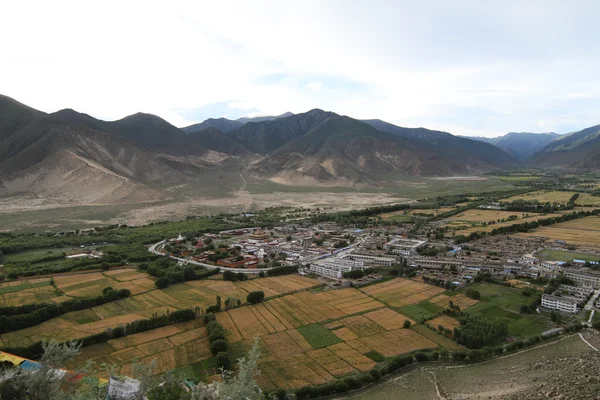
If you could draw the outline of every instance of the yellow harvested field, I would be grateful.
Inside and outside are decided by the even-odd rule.
[[[193,341],[207,336],[207,331],[205,327],[201,327],[199,328],[193,329],[176,334],[168,337],[168,340],[175,346],[177,346]]]
[[[444,289],[440,288],[420,282],[402,278],[396,278],[380,284],[369,286],[360,290],[375,298],[392,306],[399,307],[404,305],[415,304],[434,296],[444,291]]]
[[[485,226],[479,226],[457,231],[456,232],[457,235],[468,235],[474,232],[490,232],[494,229],[519,223],[532,222],[543,219],[560,216],[557,212],[553,214],[530,214],[529,213],[530,217],[517,219],[517,220],[498,223],[493,224]]]
[[[354,316],[345,318],[340,321],[358,337],[364,337],[373,335],[384,332],[385,330],[383,327],[362,315],[357,315],[359,316]]]
[[[63,301],[70,300],[71,297],[59,295],[54,292],[54,287],[48,284],[44,286],[23,289],[16,292],[5,293],[0,295],[0,307],[13,306],[18,306],[26,304],[50,301],[58,302]],[[32,280],[17,281],[22,285],[39,283]],[[8,283],[4,283],[3,287],[7,287]],[[49,283],[49,279],[46,279],[40,283],[45,281]]]
[[[227,311],[231,318],[235,323],[235,324],[243,338],[249,339],[270,333],[268,329],[263,324],[256,316],[249,307],[242,307]]]
[[[337,336],[344,341],[354,340],[359,338],[359,336],[347,327],[342,327],[331,331]]]
[[[243,338],[240,332],[231,318],[230,314],[227,312],[216,313],[216,319],[223,327],[227,333],[227,341],[231,343],[235,343],[241,341]]]
[[[308,352],[307,355],[320,366],[332,375],[336,376],[354,372],[355,370],[353,367],[339,357],[327,348],[323,349],[313,350]]]
[[[530,201],[535,200],[541,203],[559,203],[566,204],[576,192],[550,191],[535,191],[527,193],[500,200],[500,202],[511,202],[517,200],[523,200]]]
[[[590,216],[583,218],[569,221],[548,226],[542,226],[528,232],[513,234],[517,237],[546,237],[549,241],[562,240],[569,244],[592,249],[600,249],[600,217],[596,216]]]
[[[357,340],[370,349],[379,353],[387,357],[406,353],[417,350],[430,349],[435,348],[439,345],[410,329],[399,329],[394,331],[390,331],[375,335],[359,339]]]
[[[173,343],[167,338],[157,340],[153,341],[137,346],[138,349],[142,351],[146,355],[151,355],[174,347]]]
[[[416,209],[402,210],[388,213],[380,214],[380,217],[385,220],[394,218],[396,216],[408,215],[411,216],[417,214],[436,215],[454,210],[454,207],[441,207],[437,209]]]
[[[455,328],[459,327],[460,325],[459,321],[449,316],[443,314],[433,319],[428,321],[427,320],[427,325],[437,330],[439,325],[440,325],[447,329],[451,331]]]
[[[412,326],[417,323],[409,318],[388,308],[384,308],[376,311],[374,311],[364,314],[365,317],[376,323],[388,331],[403,328],[404,321],[410,321]]]
[[[575,205],[588,206],[600,206],[600,197],[598,196],[593,196],[589,193],[580,193],[578,197],[575,202]]]
[[[509,211],[494,210],[478,209],[470,209],[465,211],[448,218],[448,220],[455,221],[462,221],[478,223],[485,222],[489,222],[493,221],[495,222],[499,219],[507,219],[512,216],[516,216],[518,218],[522,218],[523,213],[519,212]]]
[[[376,301],[357,290],[352,288],[344,288],[346,289],[335,290],[317,293],[316,296],[330,305],[341,311],[346,315],[348,315],[383,307],[385,306],[381,303]]]
[[[284,320],[291,326],[295,328],[316,322],[332,319],[337,319],[346,315],[316,295],[308,292],[301,292],[270,300],[265,303],[266,308],[274,314],[280,321]]]
[[[350,347],[347,343],[339,343],[328,347],[328,349],[341,359],[345,361],[350,365],[356,369],[362,372],[369,371],[375,366],[375,362],[369,358],[361,354],[354,349]]]
[[[456,351],[465,349],[449,338],[438,333],[434,331],[428,327],[424,325],[418,325],[412,328],[414,331],[426,338],[449,350]]]
[[[54,279],[56,286],[67,295],[77,297],[93,297],[101,294],[103,289],[107,287],[111,287],[116,290],[124,288],[131,290],[133,295],[146,292],[151,289],[155,289],[154,283],[147,274],[138,271],[133,269],[120,269],[111,271],[75,274],[71,275],[56,275]],[[134,278],[134,280],[119,279],[120,276],[128,276]],[[140,285],[135,282],[140,279],[146,284]],[[152,282],[150,287],[145,281]]]
[[[177,334],[182,331],[173,325],[163,327],[144,332],[142,332],[127,336],[127,337],[132,344],[136,346],[159,339],[164,338]]]
[[[272,277],[267,278],[250,280],[239,282],[236,285],[248,292],[260,290],[264,292],[266,297],[282,294],[284,294],[317,286],[321,284],[318,280],[298,275],[290,275],[286,276]]]
[[[452,301],[454,305],[457,305],[463,310],[473,305],[478,303],[478,301],[470,298],[462,294],[457,294],[453,296],[449,296],[441,294],[429,300],[429,302],[444,308],[449,308],[449,302]]]
[[[275,357],[281,359],[286,359],[293,358],[297,355],[308,351],[312,351],[311,345],[295,330],[288,331],[285,331],[263,336],[262,339],[270,354]]]

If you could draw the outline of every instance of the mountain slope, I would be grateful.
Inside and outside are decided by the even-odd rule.
[[[407,139],[412,143],[417,143],[431,151],[441,154],[446,158],[457,160],[478,170],[477,164],[485,170],[518,164],[514,157],[499,149],[493,145],[453,135],[446,132],[436,131],[423,128],[407,128],[401,127],[379,120],[364,120],[365,123],[379,130],[403,137]]]
[[[46,198],[62,199],[62,204],[107,204],[164,200],[168,195],[147,185],[170,185],[185,182],[188,178],[181,168],[175,167],[149,151],[122,137],[98,131],[80,124],[74,124],[38,111],[32,112],[23,106],[18,115],[28,114],[30,118],[22,119],[21,124],[6,124],[11,119],[4,116],[4,108],[0,113],[1,136],[8,138],[0,142],[0,195],[30,194],[35,193]],[[9,115],[16,115],[13,107]]]
[[[600,124],[583,130],[558,137],[551,142],[541,151],[536,156],[533,161],[533,165],[541,167],[558,167],[579,170],[595,170],[600,169]]]
[[[472,174],[491,170],[501,165],[515,164],[515,160],[495,147],[476,142],[474,146],[478,151],[483,147],[492,155],[486,156],[465,153],[462,157],[455,157],[460,151],[456,149],[448,151],[444,146],[452,139],[433,131],[417,132],[407,136],[378,130],[366,123],[347,117],[333,116],[322,122],[305,134],[289,141],[254,166],[253,170],[256,174],[269,177],[273,180],[282,183],[308,183],[312,182],[347,185],[378,184],[408,175],[438,176]],[[430,142],[431,137],[437,138],[440,143]]]
[[[220,118],[216,119],[210,118],[202,122],[181,129],[186,133],[190,134],[189,133],[201,131],[210,128],[215,128],[221,131],[221,132],[228,133],[244,125],[244,122],[237,120],[231,120],[224,118]]]
[[[317,108],[308,112],[278,119],[259,122],[248,122],[241,127],[229,133],[229,135],[247,147],[250,151],[265,155],[275,150],[289,141],[305,134],[310,130],[329,118],[338,115],[331,112],[326,112]]]
[[[236,120],[237,122],[241,122],[243,124],[250,122],[259,122],[275,120],[277,119],[284,118],[294,115],[294,114],[290,112],[286,112],[282,114],[277,116],[270,116],[248,117],[243,117]]]
[[[215,128],[208,128],[206,129],[192,132],[188,134],[189,138],[195,143],[202,147],[207,148],[220,153],[234,155],[243,155],[249,153],[245,146],[236,140],[234,138]]]
[[[505,135],[493,138],[475,137],[466,137],[470,139],[481,141],[492,144],[496,146],[510,154],[522,163],[527,163],[540,151],[553,140],[560,136],[558,133],[539,133],[517,132],[511,132]]]

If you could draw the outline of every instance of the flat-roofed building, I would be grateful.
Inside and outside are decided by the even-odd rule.
[[[546,294],[542,294],[542,299],[541,306],[549,309],[572,313],[574,314],[578,312],[578,304],[576,300],[567,298],[565,298]]]
[[[392,266],[396,262],[396,258],[359,254],[353,253],[347,256],[354,260],[362,262],[369,265],[384,266]]]
[[[329,267],[316,264],[312,264],[310,267],[310,271],[316,274],[327,277],[335,279],[340,279],[342,276],[342,271],[338,269],[333,269]]]
[[[456,268],[456,269],[460,269],[463,267],[463,263],[459,261],[449,260],[420,259],[416,259],[412,262],[418,267],[426,269],[435,269],[440,270]]]
[[[574,281],[577,286],[590,286],[595,289],[600,288],[600,272],[585,268],[580,270],[566,269],[563,271],[564,276]]]

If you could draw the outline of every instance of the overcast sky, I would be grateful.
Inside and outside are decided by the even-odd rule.
[[[4,1],[0,6],[0,92],[47,113],[69,107],[99,118],[113,120],[140,111],[159,115],[175,125],[184,126],[212,117],[276,114],[320,108],[362,119],[379,118],[402,126],[435,128],[463,135],[496,136],[510,131],[555,132],[566,133],[600,123],[600,1],[459,1],[393,1],[357,0],[335,1],[162,1],[18,1]]]

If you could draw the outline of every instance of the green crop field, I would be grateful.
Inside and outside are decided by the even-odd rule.
[[[328,329],[319,324],[312,324],[310,325],[302,326],[297,329],[312,347],[316,349],[327,347],[341,342],[343,341],[339,338]]]
[[[586,253],[571,252],[567,251],[557,250],[552,250],[548,249],[542,251],[537,254],[537,257],[544,261],[560,261],[569,262],[575,259],[583,260],[588,261],[600,261],[600,255],[594,255]]]
[[[427,301],[422,302],[417,304],[411,305],[407,305],[399,308],[398,311],[403,314],[417,321],[430,319],[435,318],[439,312],[443,310],[443,308],[431,303]]]

